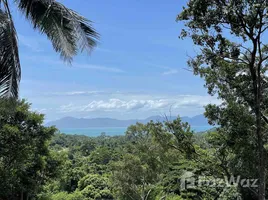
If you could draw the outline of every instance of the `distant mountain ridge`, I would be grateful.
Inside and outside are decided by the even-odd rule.
[[[127,127],[138,122],[143,123],[147,123],[152,120],[155,121],[166,121],[166,118],[166,117],[160,116],[152,116],[145,119],[139,119],[121,120],[110,118],[83,118],[65,117],[58,120],[52,121],[46,124],[46,126],[55,126],[60,129],[73,128],[81,128],[102,127]],[[205,115],[196,115],[198,116],[190,117],[181,117],[182,121],[187,122],[192,126],[208,126],[208,124],[207,119],[203,116]],[[176,116],[169,116],[171,117],[167,117],[169,119],[167,120],[173,120],[177,118]]]

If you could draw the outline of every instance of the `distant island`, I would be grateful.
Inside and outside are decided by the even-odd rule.
[[[137,119],[121,120],[110,118],[83,118],[65,117],[58,120],[52,121],[46,124],[46,126],[55,126],[60,129],[79,128],[84,128],[105,127],[127,127],[138,122],[143,123],[147,123],[152,120],[154,121],[158,121],[162,122],[167,120],[165,119],[172,120],[173,120],[177,118],[176,116],[168,116],[167,118],[163,116],[152,116],[145,119]],[[209,126],[209,125],[206,118],[202,115],[196,115],[198,116],[190,117],[181,117],[182,121],[187,122],[192,126]]]

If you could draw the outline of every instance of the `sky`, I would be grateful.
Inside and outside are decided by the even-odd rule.
[[[12,12],[17,29],[22,70],[22,77],[20,91],[20,97],[28,100],[32,105],[32,109],[46,115],[46,122],[69,116],[84,118],[109,117],[119,119],[140,119],[155,115],[169,115],[192,116],[204,113],[204,106],[209,103],[218,103],[217,98],[209,96],[204,86],[204,81],[187,70],[187,59],[196,53],[196,49],[190,39],[179,40],[178,36],[184,25],[175,21],[176,17],[187,0],[170,0],[166,1],[156,0],[78,0],[74,1],[60,0],[64,5],[74,10],[94,22],[93,26],[101,36],[99,44],[92,54],[82,53],[75,57],[72,65],[68,65],[61,60],[59,55],[53,49],[51,44],[45,35],[41,35],[37,30],[33,30],[32,26],[16,8],[12,5]]]

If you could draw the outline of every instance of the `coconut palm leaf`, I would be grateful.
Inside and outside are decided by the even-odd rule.
[[[9,98],[14,97],[18,97],[18,93],[19,83],[21,75],[21,71],[20,64],[18,49],[17,37],[13,22],[10,15],[7,12],[0,9],[0,96]]]
[[[19,8],[31,22],[34,28],[47,35],[48,39],[51,40],[53,46],[56,52],[59,52],[61,57],[66,61],[71,62],[73,57],[78,53],[78,50],[88,50],[89,52],[96,46],[99,36],[93,28],[90,21],[81,16],[72,10],[59,3],[54,0],[14,0],[17,4]],[[8,0],[0,0],[1,5],[0,10],[0,97],[13,97],[17,98],[18,96],[19,83],[21,75],[20,61],[19,59],[17,37],[11,14],[8,5]]]
[[[72,10],[67,8],[63,5],[53,0],[15,0],[17,3],[20,9],[32,23],[34,28],[39,29],[42,33],[46,34],[51,41],[55,51],[60,53],[61,57],[65,60],[71,62],[74,55],[76,55],[79,49],[84,50],[86,49],[90,51],[95,47],[98,39],[98,35],[92,27],[91,22],[78,14]]]

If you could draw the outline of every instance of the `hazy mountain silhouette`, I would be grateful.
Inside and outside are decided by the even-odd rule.
[[[81,128],[100,127],[127,127],[138,122],[142,123],[146,123],[152,120],[155,121],[166,121],[166,119],[170,120],[174,120],[178,117],[172,116],[167,117],[159,116],[152,116],[145,119],[139,119],[121,120],[110,118],[83,118],[65,117],[58,120],[52,121],[46,124],[47,126],[51,126],[53,125],[60,129],[71,128]],[[203,116],[205,115],[196,115],[198,116],[190,117],[181,117],[182,121],[187,122],[192,126],[208,126],[207,119]]]

